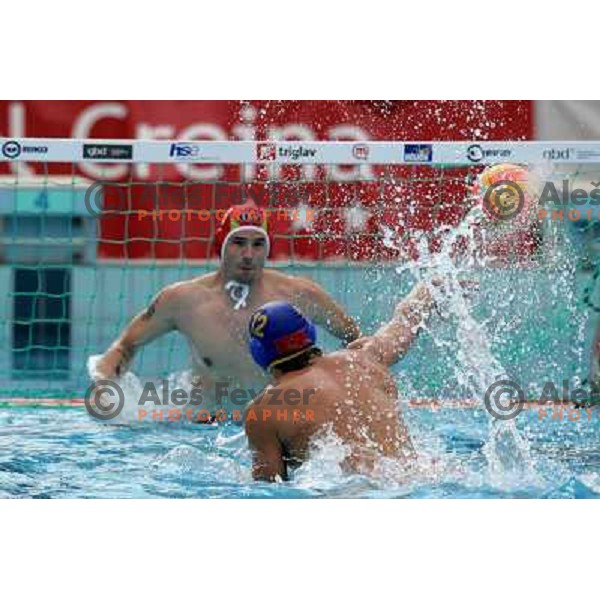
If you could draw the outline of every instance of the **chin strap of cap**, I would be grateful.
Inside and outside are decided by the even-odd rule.
[[[239,310],[248,306],[246,301],[250,292],[250,285],[231,280],[225,284],[225,290],[228,292],[231,299],[234,303],[234,310]]]

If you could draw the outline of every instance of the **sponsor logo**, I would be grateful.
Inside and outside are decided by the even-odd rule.
[[[257,161],[273,161],[277,159],[287,159],[293,161],[309,158],[314,158],[317,154],[317,149],[312,148],[308,148],[304,145],[299,143],[259,143],[257,146]]]
[[[433,152],[431,144],[406,144],[404,147],[404,160],[407,162],[415,162],[430,163],[432,160],[432,154]]]
[[[45,154],[49,151],[47,146],[42,146],[22,145],[18,142],[14,140],[9,140],[2,145],[1,151],[3,156],[10,159],[16,159],[22,154]]]
[[[130,144],[83,144],[83,157],[85,158],[99,160],[131,160],[133,157],[133,146]]]
[[[219,157],[212,155],[213,156],[203,155],[201,146],[196,144],[182,143],[173,143],[170,147],[169,157],[191,159],[197,161],[217,161]]]
[[[513,152],[511,149],[485,148],[477,144],[467,147],[467,158],[472,162],[479,162],[485,159],[508,159],[512,156]]]
[[[543,151],[542,155],[544,160],[570,160],[574,151],[573,148],[562,148],[558,149],[556,148],[552,148]]]
[[[15,141],[8,141],[3,144],[2,149],[2,153],[5,157],[10,158],[17,158],[21,153],[21,147],[19,143]]]
[[[257,160],[262,161],[271,161],[276,159],[277,152],[277,148],[276,144],[270,143],[259,143],[257,146]]]
[[[357,144],[352,147],[352,153],[354,158],[358,160],[367,160],[369,156],[369,146],[366,144]]]
[[[579,160],[584,161],[590,160],[595,162],[600,156],[600,150],[586,149],[576,150],[575,155],[575,160]]]
[[[293,160],[308,158],[313,158],[317,155],[317,150],[313,148],[308,148],[300,144],[277,144],[278,158],[287,158]]]
[[[483,149],[478,145],[470,145],[467,150],[467,157],[470,161],[474,162],[478,162],[484,158]]]

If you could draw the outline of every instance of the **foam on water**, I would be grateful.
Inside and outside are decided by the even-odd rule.
[[[122,390],[124,397],[124,405],[119,414],[109,420],[111,425],[128,425],[139,423],[139,408],[145,408],[149,410],[160,408],[166,411],[170,408],[185,411],[190,405],[192,386],[192,372],[188,370],[170,374],[166,380],[160,380],[156,382],[156,391],[161,401],[161,405],[157,406],[150,400],[147,405],[138,402],[143,397],[144,387],[149,381],[143,381],[132,371],[128,371],[123,375],[113,380]],[[93,355],[88,358],[87,367],[90,379],[100,379],[97,366],[102,355]],[[177,404],[171,403],[169,391],[180,389],[185,390],[185,402],[179,399]],[[162,394],[165,388],[167,393]]]

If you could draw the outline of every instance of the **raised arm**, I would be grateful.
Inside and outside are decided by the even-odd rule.
[[[407,297],[396,306],[393,317],[388,323],[383,326],[372,336],[360,339],[350,344],[347,348],[368,353],[371,358],[388,366],[394,363],[404,355],[417,336],[435,304],[434,300],[427,286],[422,283],[414,287]]]
[[[120,376],[126,371],[134,356],[137,349],[175,328],[174,313],[175,293],[171,287],[167,287],[157,294],[146,309],[133,318],[127,327],[105,353],[97,365],[97,379],[110,379]]]
[[[299,299],[299,307],[302,312],[317,324],[323,327],[334,336],[346,342],[350,342],[358,338],[361,334],[359,326],[345,311],[343,307],[339,304],[321,287],[313,281],[302,278],[298,278],[301,288]]]

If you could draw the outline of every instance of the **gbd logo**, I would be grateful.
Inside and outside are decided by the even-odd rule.
[[[572,155],[574,151],[573,148],[563,148],[559,149],[555,148],[550,148],[552,149],[544,150],[542,155],[544,160],[570,160]]]

